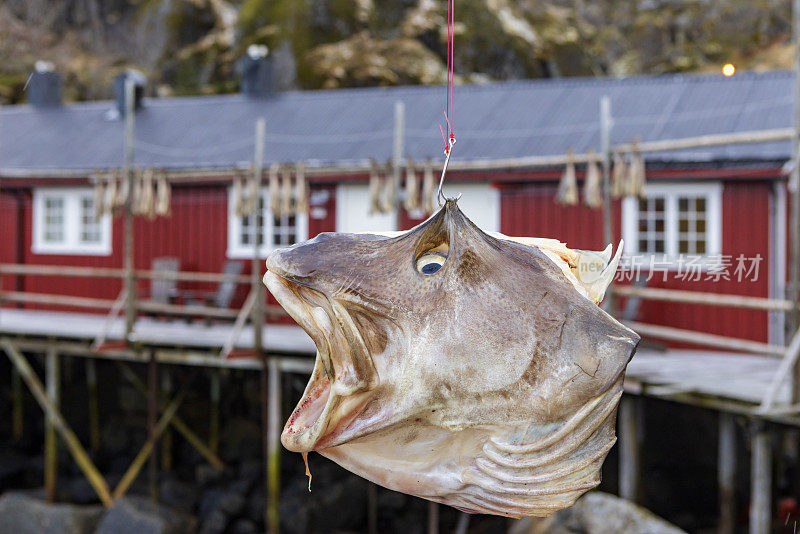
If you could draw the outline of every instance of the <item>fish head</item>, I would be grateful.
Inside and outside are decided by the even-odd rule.
[[[517,509],[470,500],[482,485],[469,477],[496,442],[514,447],[568,423],[577,414],[594,410],[604,398],[615,406],[624,370],[638,342],[638,336],[605,313],[581,290],[580,283],[542,249],[485,234],[462,213],[454,200],[448,200],[436,214],[414,229],[395,236],[329,233],[269,255],[265,283],[280,303],[316,343],[318,354],[311,380],[280,436],[286,448],[299,452],[318,451],[364,477],[388,487],[474,511],[520,516]],[[597,447],[607,446],[606,434]]]

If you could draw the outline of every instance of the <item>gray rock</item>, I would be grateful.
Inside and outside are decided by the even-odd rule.
[[[223,534],[225,531],[229,523],[229,519],[227,515],[219,509],[215,509],[208,514],[203,521],[200,531],[201,534]]]
[[[231,530],[231,534],[257,534],[257,526],[255,522],[248,519],[239,519],[232,525]]]
[[[0,496],[0,534],[88,534],[93,532],[103,512],[102,507],[97,506],[87,507],[81,507],[69,504],[51,504],[25,493],[10,492]]]
[[[196,531],[196,520],[192,516],[165,506],[152,503],[149,499],[143,497],[129,496],[118,500],[110,510],[106,513],[94,534],[184,534]]]
[[[168,506],[188,512],[192,511],[197,500],[198,492],[196,487],[182,482],[172,477],[165,477],[160,486],[160,502]]]
[[[583,496],[571,507],[561,511],[548,518],[527,518],[518,520],[508,532],[512,534],[686,534],[684,531],[665,521],[646,509],[628,501],[611,495],[599,492],[590,492]]]

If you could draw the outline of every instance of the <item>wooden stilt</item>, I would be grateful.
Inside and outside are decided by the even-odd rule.
[[[368,483],[367,505],[368,509],[367,511],[368,515],[368,534],[377,534],[378,530],[377,529],[377,486],[373,483]]]
[[[12,435],[15,442],[21,442],[24,432],[24,401],[22,385],[22,380],[19,372],[15,366],[12,370]]]
[[[458,520],[456,525],[455,534],[467,534],[469,528],[470,518],[470,514],[463,512],[459,514]]]
[[[736,511],[735,478],[736,453],[735,444],[735,421],[733,415],[724,412],[719,414],[718,463],[719,518],[718,534],[733,534],[735,529]]]
[[[619,411],[618,431],[619,437],[619,485],[620,497],[634,502],[638,501],[640,489],[640,449],[637,410],[638,399],[630,396],[624,396],[621,401]]]
[[[771,530],[771,503],[772,481],[772,456],[770,435],[763,422],[754,420],[751,437],[751,491],[750,514],[749,520],[750,524],[749,534],[769,534]]]
[[[155,443],[156,439],[156,428],[158,416],[158,406],[159,384],[158,365],[156,360],[154,351],[151,351],[148,366],[148,440]],[[158,460],[156,451],[154,449],[150,455],[148,467],[148,482],[150,497],[154,502],[158,502]]]
[[[52,416],[47,415],[45,419],[44,450],[44,486],[46,499],[50,502],[55,502],[56,494],[58,470],[58,439]],[[47,350],[45,358],[45,376],[47,397],[56,409],[60,409],[60,367],[55,347],[51,346]]]
[[[276,359],[270,359],[268,363],[268,390],[269,394],[267,406],[268,411],[267,432],[267,469],[268,483],[267,530],[270,534],[278,534],[280,526],[279,508],[280,504],[280,434],[282,425],[281,410],[280,370]]]
[[[184,391],[171,402],[156,425],[154,425],[152,434],[142,448],[114,490],[113,497],[117,499],[121,498],[127,491],[136,479],[145,463],[155,451],[157,442],[160,437],[173,419],[185,397],[186,391]]]
[[[429,502],[428,511],[428,528],[427,530],[428,534],[439,534],[439,504],[434,502]]]
[[[220,382],[220,371],[213,368],[210,372],[210,397],[211,407],[209,417],[209,447],[214,453],[218,453],[219,447],[219,428],[220,406],[221,385]]]
[[[27,361],[11,342],[5,339],[0,343],[38,403],[51,419],[57,431],[64,441],[77,464],[95,490],[104,506],[109,507],[114,503],[105,480],[97,469],[74,433],[68,426],[59,410],[49,399],[40,381]]]
[[[215,468],[221,470],[225,469],[225,463],[220,459],[216,453],[212,452],[209,448],[188,426],[177,414],[171,421],[171,426],[185,439]],[[123,375],[143,397],[147,397],[147,389],[143,382],[129,366],[121,362],[117,362],[119,368]],[[162,409],[166,407],[166,403],[160,401],[160,406]]]
[[[97,377],[96,364],[95,360],[91,358],[87,358],[85,362],[85,369],[87,382],[88,404],[88,416],[90,445],[92,450],[96,452],[100,450],[100,435],[99,412]]]
[[[173,445],[172,438],[172,434],[168,426],[163,432],[161,439],[161,469],[164,471],[171,471],[173,464],[172,449]],[[169,372],[166,371],[161,374],[161,398],[169,398],[171,394],[171,381]]]

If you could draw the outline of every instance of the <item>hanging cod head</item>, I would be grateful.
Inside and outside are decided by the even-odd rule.
[[[640,338],[597,306],[617,267],[620,253],[572,251],[556,240],[517,238],[486,234],[465,217],[452,199],[415,229],[394,235],[324,233],[311,240],[270,254],[264,283],[280,303],[317,343],[316,364],[303,396],[280,436],[284,447],[297,452],[316,451],[357,474],[388,488],[453,506],[464,511],[516,517],[545,516],[571,505],[581,494],[599,484],[601,464],[615,440],[614,424],[625,370]]]

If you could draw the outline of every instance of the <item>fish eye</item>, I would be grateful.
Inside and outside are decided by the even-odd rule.
[[[446,259],[445,255],[439,252],[428,252],[419,257],[416,262],[416,267],[419,273],[428,275],[433,274],[439,271],[443,265]]]

